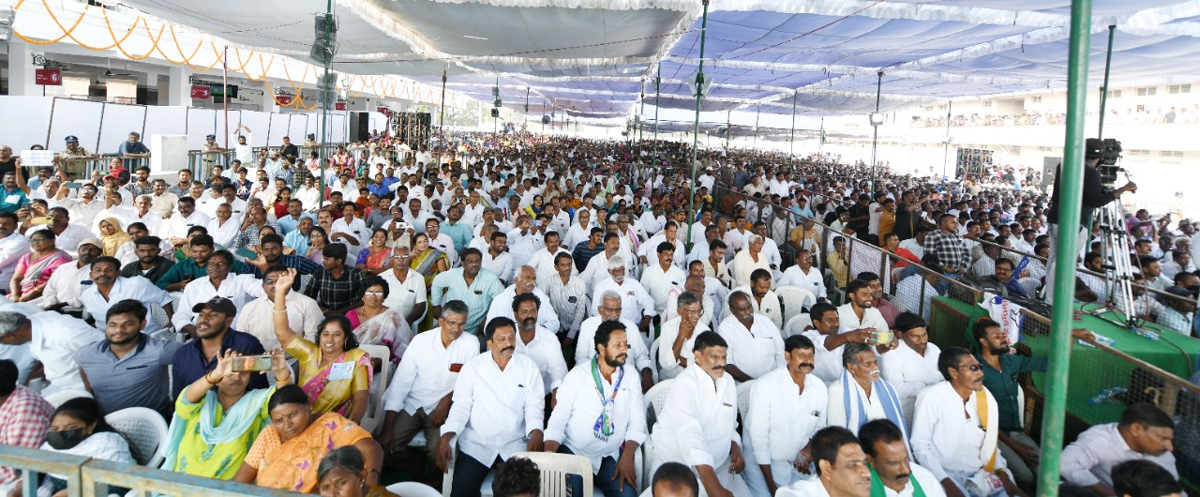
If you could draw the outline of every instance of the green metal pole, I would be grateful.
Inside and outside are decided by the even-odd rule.
[[[692,228],[694,224],[694,200],[696,189],[697,161],[698,140],[700,125],[701,102],[705,80],[703,70],[703,66],[706,30],[708,9],[710,0],[702,0],[703,5],[702,24],[700,35],[700,44],[698,70],[696,78],[696,94],[693,145],[690,168],[691,168],[691,176],[689,185],[688,224],[686,243],[686,250],[690,251],[692,247]]]
[[[798,93],[798,89],[794,91],[792,117],[790,138],[789,143],[789,155],[791,164],[794,166],[794,142],[795,126],[797,103]]]
[[[657,137],[658,131],[658,113],[660,105],[659,97],[660,93],[661,75],[661,61],[657,68],[657,74],[655,80],[655,86],[656,90],[655,94],[656,98],[655,109],[654,139],[655,143],[655,158],[657,163],[658,155],[658,141]]]
[[[1066,137],[1064,151],[1064,162],[1058,178],[1061,183],[1059,203],[1059,229],[1052,308],[1051,342],[1042,430],[1042,450],[1040,459],[1038,493],[1039,497],[1056,497],[1058,492],[1065,417],[1073,322],[1073,300],[1077,254],[1075,249],[1079,230],[1082,195],[1084,159],[1085,119],[1091,19],[1091,0],[1073,0],[1069,50]]]
[[[1108,36],[1105,66],[1103,83],[1101,87],[1099,109],[1099,128],[1097,138],[1102,140],[1103,134],[1106,105],[1109,88],[1109,80],[1112,58],[1112,54],[1116,25],[1108,25],[1109,32]]]
[[[321,151],[320,182],[318,186],[320,192],[318,208],[323,208],[325,198],[326,164],[329,158],[328,141],[328,126],[330,99],[329,77],[332,53],[328,53],[324,58],[324,74],[322,82],[318,89],[318,93],[322,110],[321,135]],[[327,11],[325,15],[324,31],[325,45],[328,51],[332,49],[331,38],[331,28],[333,21],[332,8],[334,0],[327,0]],[[302,98],[299,94],[295,98]]]
[[[872,162],[870,166],[870,191],[871,195],[875,195],[875,176],[877,164],[877,152],[878,130],[879,125],[873,122],[874,133],[873,135],[872,158]],[[877,82],[877,95],[875,113],[877,116],[879,114],[881,98],[881,83],[884,72],[879,70]]]

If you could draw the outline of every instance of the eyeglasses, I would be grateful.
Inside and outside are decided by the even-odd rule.
[[[971,371],[974,372],[978,372],[982,370],[982,369],[981,365],[977,364],[970,364],[966,365],[960,365],[956,367],[959,368],[966,368]]]
[[[385,293],[381,291],[368,291],[363,294],[366,296],[377,296],[375,297],[381,296]]]
[[[411,255],[406,254],[404,255],[394,255],[390,258],[397,260],[402,259],[410,259]]]

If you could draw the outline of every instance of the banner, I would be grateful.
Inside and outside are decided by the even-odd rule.
[[[206,85],[193,85],[191,88],[191,98],[196,99],[209,99],[211,96],[211,88]]]
[[[35,69],[35,82],[37,85],[54,86],[62,86],[62,81],[60,69]]]

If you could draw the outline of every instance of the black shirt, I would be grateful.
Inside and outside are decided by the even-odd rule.
[[[1099,171],[1094,167],[1084,165],[1084,171],[1082,197],[1082,204],[1080,208],[1080,227],[1090,227],[1095,210],[1113,201],[1116,197],[1111,190],[1102,186]],[[1058,207],[1061,197],[1061,163],[1055,176],[1051,205],[1046,211],[1047,222],[1051,224],[1058,224]]]

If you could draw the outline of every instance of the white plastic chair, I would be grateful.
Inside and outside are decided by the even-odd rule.
[[[750,402],[750,394],[754,381],[752,380],[737,385],[737,394],[738,410],[744,424],[744,421],[747,417],[748,410]]]
[[[418,482],[399,482],[386,487],[388,491],[404,497],[441,497],[442,494],[432,487]]]
[[[791,285],[777,287],[775,291],[781,300],[783,308],[783,316],[785,323],[797,314],[800,314],[805,306],[810,306],[816,302],[816,296],[810,291],[799,286]]]
[[[130,444],[137,448],[138,463],[144,466],[154,468],[159,467],[164,459],[168,429],[168,425],[161,415],[155,411],[144,407],[131,407],[110,414],[105,417],[106,422],[125,437]]]
[[[565,497],[569,495],[567,480],[568,475],[582,475],[583,491],[583,497],[593,497],[593,475],[591,463],[587,458],[576,455],[541,452],[520,452],[512,456],[528,459],[537,464],[541,477],[541,497]]]
[[[374,344],[372,345],[360,345],[359,348],[365,352],[373,359],[380,359],[382,365],[374,374],[369,395],[368,408],[360,424],[365,431],[372,432],[381,425],[385,414],[383,399],[391,379],[391,351],[384,345]]]
[[[42,397],[56,409],[67,401],[77,398],[94,398],[92,394],[86,390],[78,389],[68,389],[49,394]]]
[[[448,466],[448,470],[443,477],[443,488],[442,493],[443,497],[450,497],[453,485],[454,471],[454,466],[458,457],[461,457],[457,450],[457,434],[449,442],[450,447],[455,459],[450,462]],[[492,497],[492,485],[493,484],[495,472],[490,470],[487,476],[481,485],[480,494],[481,497]]]
[[[153,334],[155,332],[167,330],[171,324],[170,320],[162,306],[154,303],[146,303],[145,306],[148,310],[147,314],[145,330],[149,333]]]
[[[669,393],[675,379],[669,379],[656,384],[646,392],[645,397],[650,402],[653,407],[654,413],[656,416],[660,414],[665,405]]]
[[[781,332],[784,339],[795,335],[802,334],[807,327],[812,324],[811,315],[808,313],[802,313],[794,316],[788,320]]]
[[[654,383],[658,383],[659,379],[659,363],[658,356],[661,345],[661,336],[654,340],[649,349],[649,356],[651,363],[652,379]]]

